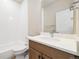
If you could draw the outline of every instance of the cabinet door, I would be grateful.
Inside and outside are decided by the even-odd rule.
[[[29,51],[29,59],[41,59],[41,54],[37,51],[32,48],[30,48]]]

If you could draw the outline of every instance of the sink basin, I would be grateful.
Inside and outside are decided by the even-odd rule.
[[[59,33],[55,33],[54,32],[53,37],[61,38],[70,39],[76,39],[77,41],[77,38],[79,42],[79,35],[75,34],[65,34]]]
[[[63,43],[61,44],[66,47],[66,45],[70,50],[70,48],[71,47],[73,47],[71,50],[74,50],[77,55],[79,56],[79,36],[76,34],[63,34],[59,33],[55,33],[54,32],[53,37],[59,40],[59,43]],[[67,46],[70,46],[70,47],[69,47]]]

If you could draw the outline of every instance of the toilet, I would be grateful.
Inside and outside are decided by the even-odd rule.
[[[26,57],[28,53],[28,45],[22,42],[15,42],[13,46],[12,45],[12,50],[13,50],[16,56],[16,59],[25,59],[25,55]]]
[[[16,59],[25,59],[25,56],[28,54],[25,55],[26,52],[27,54],[28,49],[23,47],[17,47],[17,49],[13,49],[14,52],[16,56]]]

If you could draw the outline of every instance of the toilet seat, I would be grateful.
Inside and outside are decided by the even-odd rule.
[[[23,54],[24,52],[28,50],[28,48],[27,50],[26,48],[21,50],[15,51],[14,50],[15,55]]]
[[[15,53],[16,55],[21,54],[28,50],[28,47],[26,45],[18,44],[16,45],[14,45],[12,49]]]

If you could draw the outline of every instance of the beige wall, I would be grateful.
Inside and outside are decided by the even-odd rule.
[[[29,20],[28,19],[29,23],[28,27],[29,27],[28,31],[29,35],[36,35],[40,33],[42,29],[42,25],[41,16],[41,1],[39,0],[28,0],[28,8],[29,6],[28,10],[28,14]]]
[[[44,31],[48,32],[52,32],[55,31],[55,25],[56,21],[55,23],[56,19],[56,12],[62,10],[69,8],[71,6],[72,0],[58,0],[54,2],[54,3],[46,5],[44,8],[44,15],[45,13],[44,22],[45,20],[44,25]]]
[[[74,33],[79,35],[79,3],[75,5],[74,8]]]

